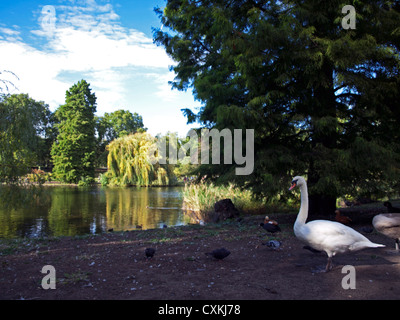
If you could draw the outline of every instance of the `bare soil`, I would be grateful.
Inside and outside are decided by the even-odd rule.
[[[339,255],[334,258],[335,269],[327,273],[313,273],[314,266],[326,264],[326,253],[313,253],[303,248],[303,244],[294,236],[292,229],[296,214],[271,214],[270,218],[277,219],[283,232],[268,235],[259,225],[264,216],[248,216],[241,220],[203,226],[189,226],[173,228],[124,232],[110,232],[103,235],[49,239],[0,240],[0,299],[7,300],[87,299],[180,300],[236,300],[311,299],[400,299],[400,255],[388,254],[394,247],[394,241],[374,231],[366,234],[362,228],[370,225],[370,218],[356,222],[352,227],[364,234],[373,242],[385,244],[387,248],[369,249],[346,255]],[[353,265],[356,271],[356,288],[344,290],[341,281],[347,274],[341,272],[344,265]],[[56,289],[42,289],[42,279],[48,274],[41,274],[44,265],[54,266],[56,273]],[[204,253],[223,246],[232,252],[223,261],[217,261]],[[277,250],[262,244],[272,239],[280,241],[281,245]],[[144,252],[147,247],[154,247],[156,251],[154,258],[146,259]]]

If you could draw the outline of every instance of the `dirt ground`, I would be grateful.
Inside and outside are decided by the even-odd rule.
[[[326,264],[326,253],[313,253],[303,248],[303,244],[295,238],[292,229],[296,214],[270,214],[271,218],[277,219],[282,229],[282,233],[268,234],[259,226],[264,216],[249,216],[239,222],[234,221],[204,226],[190,226],[152,230],[117,232],[82,237],[32,240],[0,240],[0,299],[7,300],[87,299],[180,300],[250,300],[298,299],[400,299],[400,255],[389,254],[388,249],[394,249],[394,241],[374,232],[366,234],[362,229],[370,223],[359,223],[352,226],[374,242],[385,244],[386,248],[370,249],[351,254],[339,255],[334,258],[334,269],[327,273],[313,273],[314,266]],[[48,273],[40,273],[45,265],[54,266],[56,274],[56,289],[42,289],[42,280]],[[355,266],[356,289],[343,289],[342,282],[347,273],[341,273],[344,265]],[[225,259],[219,262],[204,253],[220,247],[226,247],[232,253]],[[277,250],[262,244],[272,239],[280,241],[281,245]],[[152,259],[146,259],[144,252],[147,247],[156,248],[156,254]]]

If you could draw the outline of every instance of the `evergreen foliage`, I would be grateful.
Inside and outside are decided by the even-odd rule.
[[[398,191],[400,174],[400,143],[398,127],[400,122],[398,103],[400,96],[400,12],[399,2],[367,0],[357,1],[293,0],[274,1],[260,0],[235,0],[231,1],[211,0],[168,0],[165,10],[156,9],[165,29],[153,31],[155,43],[165,47],[166,51],[177,63],[172,68],[177,75],[171,86],[182,91],[192,86],[196,98],[204,104],[197,114],[188,109],[183,109],[190,123],[197,120],[206,127],[255,129],[255,169],[253,174],[240,183],[267,197],[285,189],[292,176],[302,174],[308,177],[311,213],[333,214],[336,196],[350,194],[367,196]],[[356,8],[356,29],[343,29],[341,23],[344,16],[340,10],[347,3]],[[212,167],[214,176],[234,178],[232,171],[234,166]],[[203,175],[208,171],[203,166]]]
[[[95,125],[94,114],[96,111],[96,98],[95,94],[91,92],[90,86],[85,80],[81,80],[70,88],[66,93],[66,103],[58,108],[55,114],[58,121],[56,125],[58,132],[57,140],[53,144],[51,153],[54,166],[53,173],[56,178],[61,181],[71,183],[77,183],[80,179],[94,178],[95,146]]]

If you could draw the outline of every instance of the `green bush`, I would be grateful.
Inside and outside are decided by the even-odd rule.
[[[93,177],[89,176],[84,176],[83,178],[82,176],[78,183],[78,186],[89,186],[93,184],[94,184],[95,180]]]

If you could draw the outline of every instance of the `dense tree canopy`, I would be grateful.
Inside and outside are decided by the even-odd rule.
[[[58,136],[52,147],[52,154],[54,167],[53,172],[56,178],[62,181],[76,183],[83,178],[89,177],[94,178],[95,146],[95,125],[94,114],[96,110],[96,98],[95,94],[91,92],[89,85],[85,80],[81,80],[70,88],[66,93],[66,103],[58,108],[55,114],[57,119]]]
[[[35,101],[26,94],[10,95],[1,94],[0,99],[0,181],[11,182],[18,182],[35,167],[49,170],[54,165],[52,177],[56,180],[76,183],[82,179],[88,183],[93,180],[95,166],[106,166],[108,152],[105,147],[116,139],[133,133],[146,131],[142,117],[136,113],[124,110],[119,110],[99,116],[94,116],[96,109],[96,96],[91,91],[90,86],[86,81],[82,80],[70,88],[66,94],[66,103],[60,107],[53,113],[49,110],[49,106],[43,102]]]
[[[29,173],[33,165],[45,162],[46,158],[49,154],[48,141],[50,134],[51,113],[47,104],[36,101],[25,94],[15,94],[2,97],[0,103],[0,181],[12,182],[18,180],[20,176]]]
[[[144,126],[142,116],[136,113],[136,112],[132,114],[129,110],[118,110],[111,113],[105,113],[103,116],[95,117],[96,121],[97,143],[97,166],[107,166],[107,157],[108,153],[106,147],[112,140],[131,134],[148,130]]]
[[[154,31],[154,41],[165,47],[166,51],[177,63],[173,68],[177,76],[171,85],[180,90],[193,88],[195,97],[204,104],[197,114],[188,109],[183,110],[190,121],[198,121],[206,127],[255,129],[255,171],[242,182],[262,195],[271,196],[286,189],[292,175],[307,174],[310,190],[310,212],[333,213],[336,197],[343,194],[373,195],[398,190],[400,173],[399,157],[400,145],[398,128],[400,121],[398,103],[400,96],[400,22],[400,2],[368,0],[346,2],[356,9],[356,29],[343,29],[342,24],[344,2],[337,0],[285,0],[281,1],[253,0],[168,0],[165,10],[156,9],[165,29]],[[224,176],[235,178],[232,172],[234,166],[212,166],[212,173],[220,178]]]
[[[144,128],[143,119],[140,115],[135,112],[134,114],[127,110],[118,110],[111,113],[106,113],[101,117],[97,117],[98,122],[97,127],[98,135],[102,140],[110,142],[115,139],[132,133],[135,133],[140,130],[146,131],[146,128]]]

